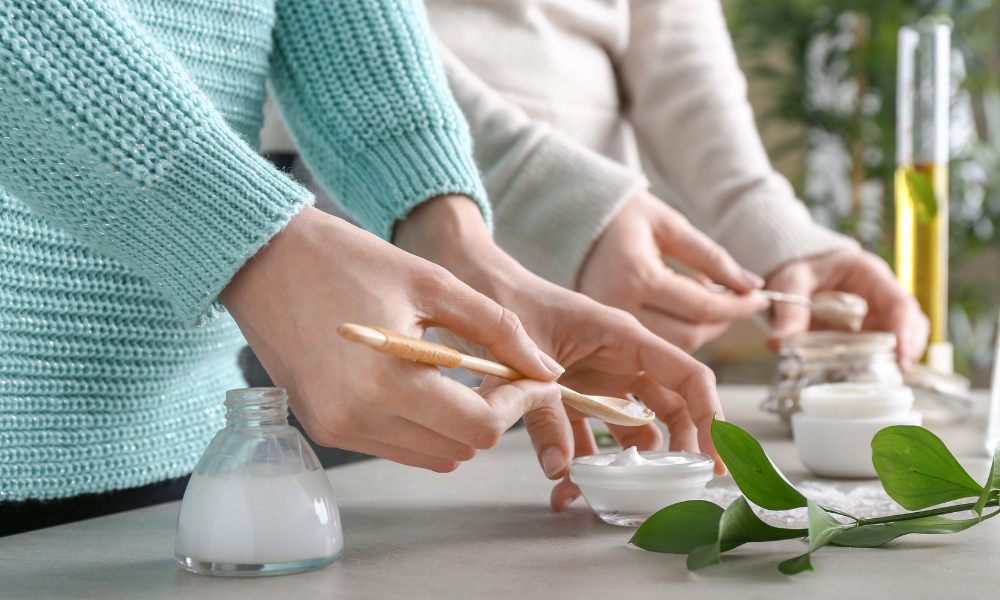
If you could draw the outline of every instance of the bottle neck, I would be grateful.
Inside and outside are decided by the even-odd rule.
[[[288,408],[287,403],[287,394],[283,388],[247,388],[227,391],[225,405],[227,409],[226,418],[228,427],[236,428],[241,427],[259,427],[266,426],[287,425]]]

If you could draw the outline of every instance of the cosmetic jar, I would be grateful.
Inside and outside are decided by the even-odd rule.
[[[817,331],[789,336],[783,339],[776,372],[770,388],[768,397],[762,406],[764,410],[777,414],[787,423],[793,413],[799,412],[799,397],[802,390],[808,386],[830,383],[877,383],[899,386],[904,384],[903,376],[896,363],[897,357],[895,353],[896,339],[893,334],[877,332],[854,333],[829,331]]]
[[[904,386],[875,383],[836,383],[811,386],[802,390],[799,400],[800,411],[791,416],[793,434],[800,459],[805,466],[816,475],[837,478],[873,478],[878,477],[872,462],[871,442],[877,432],[886,427],[897,425],[922,425],[922,414],[913,410],[914,396],[911,389]]]
[[[706,485],[713,478],[714,460],[707,455],[683,452],[655,451],[638,452],[633,447],[621,452],[578,457],[570,464],[570,480],[579,486],[586,501],[595,514],[607,523],[624,526],[638,526],[654,513],[671,504],[700,498]]]

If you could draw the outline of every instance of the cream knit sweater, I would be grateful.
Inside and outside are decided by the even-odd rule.
[[[854,245],[852,240],[815,224],[785,178],[773,170],[760,141],[724,18],[716,0],[426,0],[431,23],[443,46],[439,47],[452,90],[469,123],[475,142],[475,156],[495,211],[495,237],[502,247],[529,268],[553,282],[572,289],[586,253],[624,202],[650,179],[653,191],[677,207],[750,270],[765,276],[784,262]],[[288,151],[275,119],[269,119],[264,134],[265,149]]]

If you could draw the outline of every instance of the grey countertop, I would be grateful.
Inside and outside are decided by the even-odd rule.
[[[746,546],[723,556],[723,562],[693,574],[686,569],[684,556],[650,553],[626,544],[634,530],[603,524],[580,499],[562,514],[547,508],[551,483],[543,478],[524,430],[516,430],[452,474],[440,475],[376,459],[328,470],[341,510],[346,542],[343,558],[325,569],[297,575],[247,579],[214,578],[182,572],[172,559],[177,502],[0,539],[0,599],[70,598],[303,599],[316,598],[700,598],[925,598],[963,596],[993,597],[1000,588],[1000,523],[992,520],[959,535],[909,536],[880,549],[823,548],[812,558],[816,570],[789,578],[776,570],[777,562],[804,552],[807,546],[799,540]],[[793,482],[815,479],[799,463],[787,429],[773,417],[758,412],[756,406],[764,393],[762,388],[723,387],[721,391],[728,419],[760,438],[771,457]],[[962,426],[933,427],[978,481],[984,480],[989,464],[981,449],[984,430],[981,407],[976,418]],[[730,477],[713,481],[713,487],[733,486]],[[872,483],[840,482],[843,489]]]

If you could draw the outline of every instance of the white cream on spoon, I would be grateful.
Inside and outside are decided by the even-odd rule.
[[[815,294],[812,298],[810,307],[813,315],[834,325],[844,327],[855,332],[859,331],[868,312],[867,301],[858,295],[835,291],[828,291]]]
[[[655,417],[655,414],[649,409],[641,405],[634,403],[630,403],[624,406],[612,405],[610,406],[616,410],[630,417],[643,418]]]

